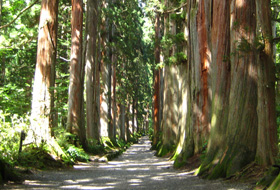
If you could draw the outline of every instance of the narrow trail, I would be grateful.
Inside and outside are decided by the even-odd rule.
[[[10,185],[4,186],[4,189],[85,189],[161,189],[174,189],[178,190],[182,189],[195,190],[241,190],[250,189],[249,187],[239,184],[231,184],[220,181],[209,181],[200,179],[192,174],[194,172],[186,172],[173,169],[172,162],[165,158],[159,158],[154,156],[155,152],[150,150],[150,142],[148,137],[144,137],[139,140],[139,144],[134,144],[124,153],[116,159],[107,163],[101,163],[93,162],[77,165],[72,169],[57,171],[41,171],[35,174],[27,176],[27,178],[23,184],[19,185]]]

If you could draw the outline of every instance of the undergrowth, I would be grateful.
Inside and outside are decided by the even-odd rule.
[[[21,131],[23,131],[27,134],[30,123],[28,114],[22,116],[6,114],[0,111],[0,158],[13,167],[18,166],[29,168],[45,169],[50,168],[54,168],[72,165],[77,162],[88,162],[90,159],[90,155],[105,155],[112,158],[120,154],[128,148],[132,144],[138,142],[138,138],[143,135],[140,133],[136,133],[130,136],[128,143],[117,137],[115,141],[107,137],[102,137],[99,141],[92,139],[88,139],[86,150],[80,145],[78,137],[68,132],[62,126],[58,127],[53,130],[55,139],[65,154],[58,157],[52,155],[48,145],[43,142],[38,146],[34,144],[24,145],[21,152],[19,151],[20,137]]]

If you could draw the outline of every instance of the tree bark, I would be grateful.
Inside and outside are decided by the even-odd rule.
[[[131,133],[129,121],[130,109],[130,105],[128,100],[127,104],[125,118],[126,125],[125,126],[127,142],[130,142],[131,140]]]
[[[58,4],[58,0],[49,1],[47,0],[42,0],[40,21],[39,28],[38,42],[37,53],[37,62],[35,72],[35,77],[34,81],[32,102],[31,121],[31,126],[30,135],[31,141],[35,141],[36,144],[46,141],[50,140],[51,134],[51,129],[53,126],[53,111],[54,99],[52,87],[54,87],[55,75],[56,49],[57,51],[57,26]]]
[[[72,19],[71,23],[72,27],[72,32],[71,51],[70,74],[69,97],[68,117],[67,122],[67,130],[72,133],[78,136],[82,144],[85,145],[85,140],[84,136],[85,132],[85,128],[82,124],[82,120],[83,120],[82,116],[83,100],[83,84],[82,77],[83,79],[82,72],[83,66],[82,57],[83,39],[82,35],[83,31],[83,4],[82,0],[72,0]]]
[[[194,155],[194,132],[192,122],[193,122],[192,117],[192,104],[191,83],[191,79],[192,65],[190,64],[191,58],[191,53],[190,44],[191,40],[190,35],[191,18],[190,20],[191,12],[191,3],[189,0],[184,8],[187,13],[183,24],[184,36],[186,42],[183,48],[183,52],[185,52],[188,58],[187,64],[183,64],[179,66],[179,80],[180,86],[179,91],[181,92],[181,96],[179,98],[179,106],[180,110],[179,117],[179,132],[176,149],[175,153],[173,157],[174,161],[174,167],[180,167],[186,164],[188,159]]]
[[[257,107],[258,115],[258,138],[256,158],[257,163],[264,166],[268,166],[274,164],[278,151],[277,142],[278,144],[277,134],[276,115],[275,104],[275,68],[273,60],[273,47],[271,39],[272,38],[271,11],[270,4],[270,0],[256,0],[256,8],[258,24],[257,31],[261,31],[259,35],[263,37],[261,44],[264,43],[264,49],[257,52],[258,84],[258,109]]]
[[[108,38],[107,25],[108,19],[104,16],[101,21],[101,45],[102,53],[101,51],[100,74],[101,74],[100,89],[100,134],[102,137],[105,136],[109,137],[108,132],[109,120],[108,116],[109,106],[109,102],[108,95],[110,86],[109,85],[109,65],[106,60],[107,52],[106,46],[108,45]],[[101,11],[103,8],[107,8],[106,1],[104,0],[102,2]]]
[[[211,170],[211,174],[207,178],[213,179],[221,177],[228,177],[241,170],[245,166],[255,160],[257,141],[257,128],[258,124],[257,117],[257,68],[255,56],[255,51],[253,47],[255,40],[256,23],[255,12],[255,1],[247,0],[233,0],[231,4],[230,10],[232,10],[231,15],[230,49],[231,55],[231,83],[229,99],[229,106],[227,128],[226,139],[223,154],[220,159],[215,162],[216,166]]]
[[[198,72],[197,74],[195,70],[196,77],[201,77],[197,78],[197,82],[194,87],[199,89],[198,94],[194,96],[196,96],[195,104],[194,106],[198,108],[194,108],[195,113],[194,117],[195,121],[194,120],[195,125],[194,129],[195,134],[195,153],[199,153],[202,151],[203,145],[206,141],[208,139],[210,127],[210,117],[209,119],[210,112],[209,82],[209,68],[211,60],[211,55],[209,44],[209,37],[208,35],[210,32],[208,25],[207,20],[210,16],[207,11],[208,7],[204,0],[200,0],[198,5],[197,22],[198,41],[199,55],[199,62],[197,62],[198,67],[194,66],[194,68]],[[200,61],[200,65],[198,64]]]
[[[191,11],[189,19],[190,24],[189,26],[190,36],[189,49],[190,53],[188,58],[188,62],[190,65],[190,72],[191,78],[190,87],[192,110],[192,118],[191,125],[193,125],[194,143],[194,154],[201,153],[204,145],[208,139],[210,127],[210,110],[209,81],[209,68],[211,60],[209,40],[209,36],[210,32],[208,25],[209,25],[207,18],[211,17],[207,11],[209,1],[200,0],[198,3],[189,2]]]
[[[88,1],[87,10],[87,29],[86,33],[87,37],[86,62],[86,96],[87,102],[86,106],[87,114],[87,138],[91,138],[99,141],[100,135],[99,129],[100,125],[99,106],[100,97],[99,92],[100,85],[99,84],[99,66],[98,61],[96,57],[97,53],[96,49],[97,29],[98,5],[97,1]]]
[[[213,166],[213,161],[222,157],[223,152],[226,139],[226,135],[220,135],[222,134],[226,134],[227,130],[227,126],[229,106],[230,77],[230,8],[230,4],[228,0],[213,0],[213,21],[215,21],[215,24],[213,24],[211,30],[212,51],[211,74],[212,101],[211,114],[211,131],[210,136],[208,142],[208,147],[206,157],[204,160],[200,169],[199,175],[203,175],[204,171],[206,171]]]
[[[0,0],[0,26],[2,22],[2,10],[3,0]]]
[[[154,71],[154,85],[153,104],[153,125],[154,131],[153,144],[152,142],[154,149],[158,143],[159,139],[160,127],[159,115],[160,103],[160,70],[159,68],[155,68]],[[160,15],[161,14],[157,13],[155,23],[155,62],[157,65],[160,61]]]
[[[135,116],[135,112],[136,108],[135,110],[136,105],[135,96],[132,101],[132,134],[136,133],[135,132],[136,125],[135,120],[136,119]]]
[[[125,116],[126,118],[125,113],[125,107],[122,103],[120,106],[120,113],[121,111],[120,116],[120,138],[125,141],[127,141],[125,127]]]
[[[112,97],[112,119],[113,127],[112,125],[113,129],[113,139],[116,139],[117,131],[117,121],[118,115],[117,102],[116,102],[117,100],[116,95],[117,97],[116,90],[117,83],[116,78],[116,67],[117,61],[116,63],[115,55],[112,56],[113,63],[112,67],[113,67],[112,79],[113,83],[112,88],[113,88],[112,91],[113,92]]]

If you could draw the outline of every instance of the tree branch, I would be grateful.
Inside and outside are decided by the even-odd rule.
[[[0,30],[4,28],[8,27],[16,21],[22,14],[33,6],[39,1],[37,0],[34,1],[34,2],[27,7],[22,10],[21,11],[12,21],[5,25],[1,26],[0,25]]]
[[[176,11],[187,5],[187,3],[185,3],[180,6],[173,9],[168,10],[164,11],[160,10],[155,10],[155,12],[166,14],[167,13],[171,13]]]

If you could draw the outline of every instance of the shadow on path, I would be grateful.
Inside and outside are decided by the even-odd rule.
[[[155,152],[150,150],[151,143],[147,137],[142,137],[139,141],[139,143],[133,145],[119,157],[107,163],[99,163],[93,162],[75,165],[73,169],[57,171],[45,171],[39,172],[33,175],[29,175],[23,184],[19,185],[9,185],[2,187],[5,189],[82,189],[161,189],[159,190],[169,189],[210,190],[244,190],[249,188],[243,185],[223,183],[222,181],[208,181],[200,179],[191,172],[186,172],[172,169],[172,162],[165,158],[159,158],[154,156]]]

